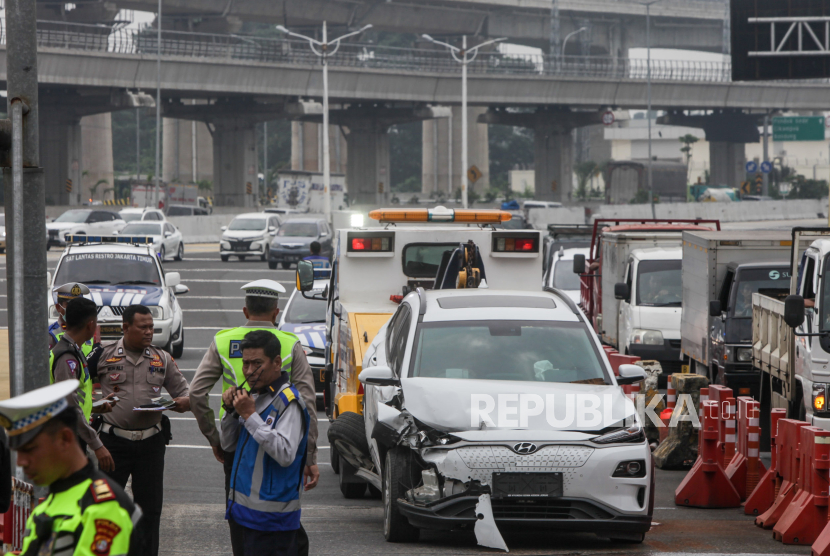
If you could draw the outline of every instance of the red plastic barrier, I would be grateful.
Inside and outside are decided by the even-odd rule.
[[[760,459],[760,404],[749,397],[738,397],[736,453],[726,469],[726,473],[740,495],[742,500],[746,500],[749,494],[752,493],[759,481],[761,475],[766,472],[766,468]]]
[[[712,508],[740,507],[740,497],[718,462],[720,458],[717,445],[718,439],[719,405],[713,401],[706,401],[704,405],[704,419],[699,434],[702,440],[702,450],[698,460],[677,489],[675,493],[675,501],[676,505]]]
[[[716,402],[718,405],[720,417],[718,428],[719,435],[718,440],[718,449],[720,456],[719,460],[721,467],[725,470],[731,461],[734,455],[735,433],[734,422],[735,412],[735,403],[732,389],[721,385],[709,385],[709,399]]]
[[[698,416],[701,427],[703,423],[703,419],[704,403],[709,400],[709,387],[705,388],[700,389],[699,405]],[[699,434],[698,447],[698,460],[700,459],[700,455],[702,452],[702,438]]]
[[[4,550],[21,550],[23,541],[26,522],[28,518],[35,506],[34,486],[14,478],[12,478],[12,503],[9,509],[3,516],[3,526],[2,533],[4,546]]]
[[[830,465],[830,432],[813,426],[805,426],[800,429],[800,471],[798,485],[799,489],[792,501],[774,527],[773,535],[776,540],[780,540],[785,544],[812,544],[816,541],[828,522],[828,493]]]
[[[771,528],[775,525],[794,498],[799,474],[799,463],[800,459],[798,447],[800,438],[800,428],[807,426],[807,423],[791,419],[780,419],[778,423],[777,446],[777,460],[776,467],[780,479],[775,500],[768,510],[756,518],[755,524],[765,528]]]
[[[760,479],[757,486],[747,498],[744,508],[747,515],[758,515],[768,510],[774,501],[778,493],[776,486],[780,480],[777,474],[777,438],[778,424],[779,420],[786,417],[786,409],[776,408],[771,410],[770,418],[771,422],[771,432],[770,436],[771,454],[771,463],[770,467]]]

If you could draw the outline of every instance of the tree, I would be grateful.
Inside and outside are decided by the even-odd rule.
[[[691,153],[693,144],[699,141],[699,138],[691,134],[687,134],[679,138],[679,141],[684,145],[679,149],[686,156],[687,169],[688,173],[688,167],[690,163]]]

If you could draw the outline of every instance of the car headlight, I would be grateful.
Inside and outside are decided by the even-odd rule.
[[[641,478],[646,476],[646,467],[645,460],[630,460],[628,461],[624,461],[619,463],[611,477]]]
[[[815,413],[828,413],[827,402],[827,383],[814,383],[812,390],[812,408]]]
[[[163,308],[160,306],[148,306],[149,309],[153,318],[156,319],[162,319],[163,317]]]
[[[225,241],[222,241],[221,244],[221,248],[227,250],[231,249],[230,248],[230,243]]]
[[[250,248],[253,249],[257,249],[261,247],[262,243],[261,241],[253,241],[252,243],[251,241]]]
[[[630,426],[611,432],[593,439],[592,442],[600,444],[623,443],[633,443],[642,442],[645,438],[644,430],[640,424],[635,424]]]
[[[735,353],[735,357],[736,361],[741,362],[750,362],[752,359],[752,348],[746,347],[739,347],[741,348],[736,348]]]
[[[634,329],[633,332],[632,343],[646,345],[664,345],[663,337],[661,332],[657,330]]]

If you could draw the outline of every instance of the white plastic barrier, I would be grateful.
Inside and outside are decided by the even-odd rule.
[[[724,222],[766,221],[822,218],[828,212],[828,199],[821,200],[763,201],[749,201],[726,203],[703,202],[699,203],[659,203],[655,205],[656,218],[697,219],[718,219]],[[596,218],[651,218],[651,209],[649,204],[639,204],[637,205],[601,205],[592,217]]]
[[[575,207],[543,208],[533,208],[528,210],[528,222],[532,225],[534,229],[545,230],[549,224],[585,224],[585,208],[581,206]]]
[[[221,227],[228,225],[235,215],[233,214],[214,214],[205,216],[188,216],[170,217],[168,220],[181,231],[184,238],[185,243],[214,243],[219,242],[222,232]]]

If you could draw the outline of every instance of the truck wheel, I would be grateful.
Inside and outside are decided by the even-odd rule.
[[[225,255],[221,255],[220,257],[222,262],[228,262],[229,260],[229,256]]]
[[[409,523],[406,517],[399,512],[397,500],[403,497],[407,486],[412,484],[411,478],[412,472],[410,458],[400,448],[387,451],[383,475],[384,536],[388,542],[414,542],[418,540],[420,531]]]
[[[356,468],[365,468],[370,470],[374,467],[370,455],[363,416],[353,412],[347,412],[340,415],[330,426],[328,430],[328,438],[331,446],[335,447],[340,456],[346,462]]]
[[[342,495],[347,499],[362,499],[366,490],[367,483],[360,481],[362,482],[345,482],[348,475],[353,475],[353,473],[346,473],[344,469],[338,475],[339,485]],[[340,463],[343,466],[349,466],[345,461]]]
[[[273,270],[277,269],[277,263],[272,261],[269,261],[268,263],[269,269]]]
[[[291,265],[291,263],[289,262],[282,262],[282,268],[285,269],[290,269]]]
[[[330,454],[331,466],[334,474],[340,474],[340,459],[335,447],[331,446],[330,449]]]

